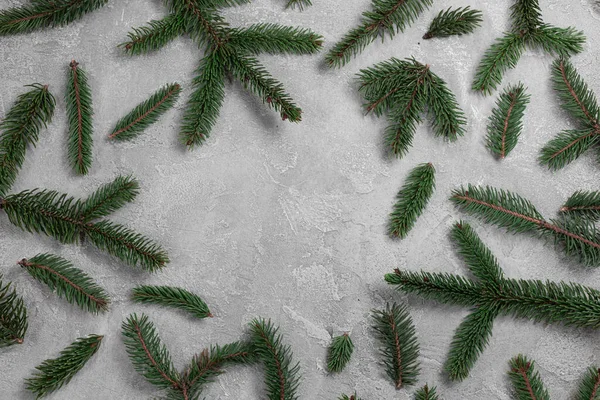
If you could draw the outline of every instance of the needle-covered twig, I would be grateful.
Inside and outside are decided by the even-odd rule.
[[[423,39],[430,39],[436,37],[446,37],[456,35],[462,35],[471,33],[478,27],[482,21],[482,12],[479,10],[471,9],[468,5],[467,7],[454,9],[454,11],[451,6],[448,9],[440,11],[438,15],[433,19],[426,34],[423,37]]]
[[[66,96],[65,94],[67,116],[69,125],[68,132],[68,158],[71,165],[77,173],[83,175],[87,174],[92,162],[93,130],[93,114],[91,90],[89,86],[86,73],[74,59],[69,66]]]
[[[12,282],[4,283],[2,274],[0,277],[0,348],[23,343],[28,326],[27,319],[27,310],[21,297],[17,294],[15,289],[11,286]]]
[[[350,360],[351,357],[354,350],[354,345],[348,333],[342,335],[334,337],[329,347],[328,354],[327,367],[330,372],[341,372]]]
[[[198,318],[207,318],[213,316],[205,302],[197,295],[181,288],[166,286],[160,286],[142,285],[133,289],[132,299],[136,302],[146,304],[155,304],[184,310]]]

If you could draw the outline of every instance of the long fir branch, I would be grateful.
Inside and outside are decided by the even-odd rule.
[[[572,216],[587,218],[593,221],[597,221],[600,220],[600,191],[575,191],[560,210],[561,213]]]
[[[132,300],[139,303],[146,304],[153,304],[180,309],[188,312],[196,317],[201,319],[213,316],[205,302],[197,295],[181,288],[166,286],[158,286],[142,285],[133,289]]]
[[[270,23],[262,23],[252,25],[246,28],[236,28],[230,29],[229,34],[228,43],[235,48],[248,54],[253,54],[257,55],[262,53],[275,54],[292,54],[296,55],[313,54],[321,50],[323,42],[323,37],[315,33],[309,29],[286,26]]]
[[[439,398],[437,394],[436,387],[430,387],[426,384],[424,387],[418,390],[417,391],[415,395],[415,400],[438,400]]]
[[[456,35],[462,35],[471,33],[478,27],[482,21],[482,14],[480,10],[471,9],[468,5],[467,7],[454,9],[451,7],[445,10],[441,10],[437,16],[432,21],[427,32],[423,37],[423,39],[430,39],[436,37],[446,37]]]
[[[185,26],[183,18],[179,15],[174,14],[170,14],[160,20],[152,20],[145,26],[135,28],[127,34],[130,40],[119,45],[127,53],[133,55],[145,54],[162,48],[175,39],[185,33]]]
[[[328,352],[327,367],[330,372],[341,372],[350,360],[354,349],[354,344],[348,333],[345,333],[341,335],[334,337],[329,347]]]
[[[529,360],[524,356],[519,354],[519,355],[510,360],[510,365],[509,376],[515,390],[518,400],[551,400],[547,390],[544,386],[538,373],[535,369],[534,362]]]
[[[0,348],[10,346],[16,344],[22,344],[28,327],[27,318],[27,311],[22,298],[18,295],[10,282],[4,284],[2,275],[0,275]]]
[[[580,383],[577,396],[577,400],[600,400],[600,368],[596,367],[590,367],[586,372]]]
[[[86,73],[74,59],[69,66],[66,96],[65,94],[67,114],[69,126],[68,139],[68,153],[69,162],[76,172],[82,175],[87,174],[92,162],[93,128],[93,114],[91,90],[89,86]]]

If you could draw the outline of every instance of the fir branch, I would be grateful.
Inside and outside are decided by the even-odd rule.
[[[543,165],[547,165],[550,170],[557,170],[562,168],[576,159],[588,150],[600,143],[600,138],[599,131],[592,129],[587,129],[583,130],[565,130],[561,132],[544,146],[541,151],[538,160]]]
[[[22,33],[27,33],[47,27],[56,27],[66,25],[103,6],[107,3],[107,0],[54,0],[52,1],[36,1],[24,6],[11,8],[0,11],[0,36],[11,35]]]
[[[11,287],[11,282],[3,283],[3,277],[0,273],[0,348],[10,346],[16,344],[22,344],[28,327],[27,318],[27,310],[21,297],[17,295],[16,290]]]
[[[227,33],[228,25],[218,13],[217,8],[224,6],[233,5],[236,1],[223,0],[209,1],[183,0],[166,0],[165,2],[171,13],[180,16],[185,30],[201,46],[216,49],[222,48],[227,43]]]
[[[600,220],[600,191],[575,191],[560,210],[561,213],[572,216],[588,218],[593,221],[597,221]]]
[[[286,8],[296,8],[300,10],[301,11],[303,11],[305,7],[312,6],[312,4],[311,0],[287,0],[287,3]]]
[[[29,378],[25,380],[26,388],[34,394],[38,398],[43,397],[59,389],[70,382],[73,377],[78,373],[98,350],[100,346],[103,336],[95,335],[90,335],[86,337],[80,338],[64,349],[56,359],[50,359],[46,360],[36,367],[37,371]]]
[[[354,349],[354,345],[350,337],[346,332],[342,335],[335,337],[329,347],[327,367],[330,372],[341,372],[350,360]]]
[[[436,388],[435,386],[430,388],[427,384],[424,387],[418,390],[417,391],[415,395],[415,400],[438,400],[439,398],[436,392]]]
[[[586,40],[584,33],[572,27],[562,28],[550,26],[551,25],[541,25],[531,38],[533,43],[538,45],[542,50],[549,54],[552,54],[564,57],[580,53],[584,50],[583,45]]]
[[[524,356],[519,354],[519,355],[510,360],[510,366],[509,375],[517,396],[518,400],[550,400],[550,397],[539,375],[535,369],[534,362],[529,360]]]
[[[92,119],[93,113],[91,91],[87,79],[87,75],[75,60],[71,61],[69,69],[66,95],[65,95],[67,115],[69,124],[68,141],[68,157],[71,165],[78,174],[86,175],[92,163],[93,127]]]
[[[482,11],[472,9],[468,6],[463,8],[458,8],[453,11],[451,6],[446,10],[441,10],[437,16],[432,21],[427,32],[423,37],[423,39],[430,39],[436,37],[446,37],[454,35],[462,35],[472,33],[476,28],[481,26],[482,18]]]
[[[31,90],[19,96],[0,124],[0,197],[4,196],[11,188],[24,161],[28,144],[34,146],[37,142],[40,129],[50,122],[54,112],[55,104],[55,99],[49,91],[47,85],[43,86],[37,83],[29,86]]]
[[[166,286],[156,286],[142,285],[133,289],[132,300],[139,303],[146,304],[154,304],[181,309],[190,313],[196,317],[201,319],[213,316],[205,302],[198,296],[184,289]]]
[[[435,135],[439,137],[443,137],[450,141],[454,141],[465,132],[464,127],[466,124],[466,119],[463,112],[458,104],[455,96],[448,87],[445,81],[435,74],[431,73],[431,79],[427,87],[429,92],[428,107],[428,114],[432,120],[431,124]]]
[[[356,394],[349,396],[348,396],[344,394],[338,399],[341,400],[362,400]]]
[[[415,384],[419,372],[419,365],[418,361],[419,347],[412,320],[407,310],[406,306],[394,304],[388,304],[385,310],[373,310],[374,329],[382,345],[380,351],[386,370],[388,377],[394,382],[396,389]]]
[[[600,400],[600,369],[596,367],[590,367],[582,379],[578,391],[577,400]]]
[[[384,38],[386,34],[392,39],[397,32],[402,32],[416,20],[420,14],[431,6],[433,0],[373,0],[372,5],[372,10],[363,13],[361,24],[347,33],[343,37],[328,53],[325,59],[327,64],[331,67],[341,67],[348,63],[352,57],[356,56],[378,37]]]
[[[270,23],[261,23],[252,25],[246,28],[234,28],[229,31],[229,36],[228,43],[233,47],[248,54],[253,54],[257,55],[262,53],[277,54],[293,54],[300,55],[317,53],[321,49],[323,41],[323,37],[308,29],[286,26]]]
[[[418,165],[410,172],[403,186],[397,196],[398,200],[394,207],[394,211],[390,215],[390,221],[388,231],[391,236],[405,238],[414,225],[417,219],[423,212],[435,188],[435,170],[432,163]]]
[[[473,91],[480,91],[485,94],[491,94],[501,82],[505,71],[516,67],[518,61],[525,49],[526,40],[520,34],[516,33],[510,33],[496,40],[489,49],[487,49],[481,61],[478,66],[472,87]]]
[[[120,119],[113,131],[109,136],[110,139],[125,140],[130,140],[136,137],[148,127],[157,121],[160,116],[173,107],[178,98],[181,91],[181,86],[177,83],[165,85],[153,94],[150,98],[136,106],[133,110],[124,117]]]
[[[133,176],[117,176],[113,181],[101,186],[82,202],[79,217],[85,222],[90,222],[101,217],[105,217],[119,209],[128,203],[132,202],[139,193],[139,183]]]
[[[170,14],[161,20],[151,20],[148,25],[137,28],[128,33],[129,41],[123,43],[119,45],[127,54],[135,55],[144,54],[161,49],[173,40],[185,33],[185,27],[183,18],[179,15],[174,14]]]
[[[514,4],[511,7],[512,30],[515,32],[529,32],[534,31],[543,23],[541,11],[538,0],[515,0]]]
[[[487,128],[487,146],[489,150],[500,158],[504,158],[513,150],[517,143],[523,127],[522,122],[523,115],[530,98],[523,84],[519,82],[517,85],[509,85],[505,89],[496,102],[496,108],[492,111]]]
[[[25,268],[32,277],[42,283],[46,284],[58,297],[64,297],[70,304],[76,304],[82,309],[93,313],[97,313],[101,311],[107,311],[109,300],[108,295],[104,289],[96,284],[90,276],[83,271],[75,267],[68,261],[60,257],[50,254],[39,254],[29,259],[24,259],[17,263],[22,267]]]
[[[282,337],[279,333],[279,328],[273,325],[270,320],[259,319],[255,319],[250,323],[253,352],[265,368],[265,383],[267,387],[268,397],[269,400],[293,400],[297,399],[296,391],[299,384],[299,375],[300,371],[299,364],[293,364],[292,357],[291,346],[282,344]]]

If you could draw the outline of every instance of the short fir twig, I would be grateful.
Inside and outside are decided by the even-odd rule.
[[[213,316],[210,311],[206,303],[197,295],[181,288],[166,286],[141,285],[133,289],[132,298],[135,302],[146,304],[153,304],[180,309],[185,311],[200,319]]]
[[[344,333],[344,334],[334,337],[329,347],[328,352],[327,367],[330,372],[341,372],[350,360],[354,350],[354,344],[348,333]]]
[[[0,277],[0,348],[23,343],[28,326],[27,317],[27,311],[23,299],[16,292],[11,282],[5,283],[1,274]]]
[[[125,205],[133,201],[139,193],[139,183],[133,176],[123,176],[119,175],[111,182],[102,185],[81,203],[80,218],[87,223],[99,218],[105,217],[116,211]]]
[[[600,191],[575,191],[569,198],[561,208],[560,212],[569,216],[586,218],[595,221],[600,220]]]
[[[550,397],[538,373],[535,369],[535,363],[529,360],[524,356],[519,354],[519,355],[510,360],[510,365],[509,376],[516,393],[517,399],[520,400],[550,400]]]
[[[67,88],[65,97],[68,122],[68,158],[71,165],[76,172],[82,175],[87,174],[92,164],[93,130],[93,117],[92,96],[86,73],[75,60],[71,60],[68,71]]]
[[[480,23],[482,22],[482,13],[480,10],[472,9],[468,6],[467,7],[454,9],[451,7],[445,10],[441,10],[437,16],[432,21],[427,32],[423,37],[423,39],[430,39],[436,37],[446,37],[456,35],[462,35],[472,33],[476,28],[480,27]]]
[[[427,384],[422,388],[418,389],[415,394],[415,400],[437,400],[439,399],[436,388],[435,386],[431,387],[430,388]]]

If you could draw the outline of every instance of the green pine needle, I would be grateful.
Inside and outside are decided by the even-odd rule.
[[[417,391],[415,395],[415,400],[438,400],[439,398],[436,392],[436,388],[435,386],[430,388],[427,384],[424,387],[418,390]]]
[[[509,376],[515,390],[518,400],[550,400],[550,397],[538,373],[535,369],[534,362],[529,360],[524,356],[520,354],[512,359],[511,358],[510,365]]]
[[[19,96],[0,124],[0,197],[6,195],[11,188],[15,181],[19,170],[24,162],[26,151],[28,145],[36,146],[41,128],[51,121],[55,106],[55,99],[46,87],[36,83],[28,86],[31,90]]]
[[[265,376],[265,383],[267,387],[267,396],[269,400],[294,400],[298,398],[296,394],[299,383],[300,375],[299,377],[300,369],[299,364],[294,364],[292,360],[293,355],[290,346],[282,344],[282,337],[279,333],[279,328],[273,325],[270,320],[266,320],[259,318],[254,320],[250,323],[251,339],[254,354],[264,366]]]
[[[92,162],[93,128],[92,118],[93,114],[91,90],[88,83],[86,72],[79,67],[79,63],[74,60],[70,63],[69,69],[66,94],[65,99],[69,126],[68,139],[68,154],[69,162],[76,172],[83,175],[87,174]]]
[[[5,283],[2,281],[3,277],[0,273],[0,348],[10,346],[16,344],[22,344],[28,327],[27,318],[27,310],[21,297],[17,295],[16,290],[11,287],[11,282]]]
[[[287,0],[287,3],[286,8],[296,8],[300,10],[300,11],[304,10],[304,8],[312,5],[312,4],[311,0]]]
[[[97,313],[101,311],[107,311],[109,300],[108,295],[105,290],[96,284],[91,277],[81,270],[75,267],[68,261],[60,257],[50,254],[39,254],[29,259],[23,259],[18,263],[21,267],[25,268],[32,277],[40,282],[45,284],[60,297],[64,297],[70,304],[76,304],[86,311]]]
[[[377,336],[381,343],[380,351],[386,370],[388,377],[394,382],[396,389],[415,384],[419,371],[419,364],[418,360],[419,348],[414,325],[405,305],[392,304],[388,304],[385,310],[374,310],[372,315],[374,324],[373,327]]]
[[[185,33],[185,25],[182,16],[171,14],[160,20],[151,20],[148,25],[132,29],[134,30],[128,33],[129,41],[118,45],[122,48],[129,54],[134,55],[144,54],[161,49],[173,40]]]
[[[286,26],[270,23],[262,23],[252,25],[246,28],[232,28],[229,33],[229,43],[234,47],[248,54],[253,54],[257,55],[262,53],[275,54],[286,54],[299,55],[314,54],[321,50],[323,42],[323,38],[309,29]]]
[[[201,319],[213,316],[205,302],[198,296],[184,289],[166,286],[156,286],[142,285],[133,289],[132,300],[139,303],[146,304],[154,304],[181,309],[190,313],[196,317]]]
[[[335,337],[329,347],[327,367],[330,372],[341,372],[350,360],[354,349],[354,345],[349,335],[346,332],[345,334]]]
[[[25,380],[27,390],[31,391],[38,399],[47,395],[59,389],[70,382],[73,377],[82,369],[89,360],[99,349],[103,336],[95,335],[90,335],[86,337],[80,338],[61,351],[58,358],[45,360],[43,363],[36,367],[37,371],[29,378]]]
[[[117,176],[113,181],[101,186],[87,198],[82,203],[80,213],[80,217],[86,222],[90,222],[96,219],[107,216],[131,202],[135,199],[139,192],[139,184],[137,180],[131,176]]]
[[[394,206],[394,210],[390,215],[390,219],[388,231],[391,236],[405,238],[414,225],[417,219],[423,212],[435,188],[435,170],[432,163],[418,165],[410,172],[403,186],[397,196],[398,201]]]
[[[597,221],[600,220],[600,191],[575,191],[560,210],[560,212],[571,216],[588,218],[593,221]]]
[[[181,91],[181,86],[177,83],[165,85],[157,91],[147,100],[139,104],[129,113],[118,121],[117,125],[109,136],[110,139],[114,139],[122,141],[130,140],[136,137],[147,128],[158,120],[160,116],[173,107],[178,98]]]
[[[479,10],[470,9],[469,5],[468,7],[454,9],[453,11],[451,6],[446,10],[442,10],[432,21],[427,32],[423,37],[423,39],[430,39],[436,37],[446,37],[456,35],[462,35],[472,33],[478,26],[479,28],[482,21],[482,12]]]
[[[517,85],[509,85],[501,94],[496,102],[496,108],[492,111],[487,128],[487,136],[486,140],[488,149],[499,158],[504,158],[513,150],[517,143],[523,127],[522,122],[523,115],[530,98],[523,84],[519,82]]]
[[[576,399],[579,400],[600,400],[600,369],[597,367],[590,367],[585,374],[581,381]]]

